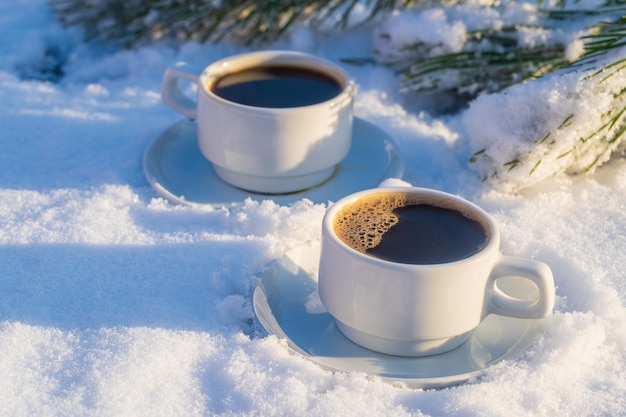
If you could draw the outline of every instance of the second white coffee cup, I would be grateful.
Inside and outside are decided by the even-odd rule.
[[[494,219],[478,206],[457,196],[435,190],[408,187],[368,189],[343,198],[330,207],[323,220],[319,283],[320,299],[344,335],[359,345],[383,353],[405,356],[419,356],[436,354],[452,350],[467,340],[486,315],[493,314],[530,319],[544,318],[551,313],[555,300],[555,286],[550,268],[541,262],[503,255],[500,251],[500,231]],[[515,280],[530,290],[507,294],[510,280]],[[398,220],[388,214],[399,207],[408,207]],[[381,244],[375,241],[382,236]],[[363,249],[370,246],[376,249]]]
[[[213,63],[201,71],[197,71],[185,64],[179,64],[168,69],[164,76],[162,87],[162,99],[165,104],[191,119],[197,119],[199,148],[203,155],[212,163],[217,175],[230,184],[246,190],[263,193],[289,193],[313,187],[328,179],[334,172],[337,165],[348,153],[351,143],[353,115],[352,110],[354,85],[347,73],[334,63],[308,54],[289,51],[262,51],[231,56]],[[314,73],[314,77],[336,84],[336,93],[320,102],[289,104],[284,107],[272,107],[268,105],[239,102],[216,93],[215,85],[227,76],[255,69]],[[182,94],[178,82],[182,79],[198,84],[197,100],[193,101]],[[280,95],[279,91],[272,91],[268,95]],[[295,97],[300,94],[295,86]],[[267,96],[268,92],[258,92]]]

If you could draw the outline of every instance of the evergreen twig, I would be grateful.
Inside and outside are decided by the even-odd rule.
[[[626,7],[616,7],[624,4],[624,0],[608,0],[603,7],[591,10],[554,10],[538,9],[537,15],[542,18],[539,25],[513,24],[498,29],[488,28],[476,30],[469,33],[462,51],[429,55],[429,49],[420,42],[402,47],[403,52],[415,50],[410,59],[404,58],[403,62],[409,60],[408,64],[400,66],[397,71],[402,78],[402,86],[404,90],[423,91],[445,90],[451,87],[441,80],[441,74],[450,77],[451,73],[456,80],[454,88],[460,93],[469,93],[471,97],[483,93],[498,92],[514,84],[537,78],[543,75],[565,68],[592,64],[596,58],[602,58],[609,51],[626,45]],[[519,32],[526,29],[552,31],[560,27],[564,23],[589,22],[589,18],[595,22],[580,28],[585,34],[578,38],[584,42],[584,53],[572,61],[566,54],[566,44],[561,41],[554,41],[530,47],[519,45],[517,38]]]
[[[88,40],[98,40],[120,44],[124,47],[130,47],[163,37],[216,42],[228,37],[235,39],[244,44],[261,43],[275,40],[296,23],[302,21],[314,27],[329,22],[341,30],[347,26],[359,0],[196,0],[51,0],[51,7],[65,25],[82,27]],[[364,22],[383,12],[413,4],[417,0],[367,0],[368,14]]]

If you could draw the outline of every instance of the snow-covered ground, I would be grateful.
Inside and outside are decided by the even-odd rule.
[[[360,372],[334,374],[290,352],[278,337],[266,337],[254,317],[251,299],[259,270],[289,249],[319,240],[321,219],[328,204],[302,200],[283,206],[270,200],[249,200],[233,208],[189,207],[169,203],[152,189],[142,174],[142,154],[153,139],[182,118],[160,102],[160,81],[165,68],[179,60],[201,65],[245,49],[229,44],[166,43],[121,51],[106,45],[84,44],[78,32],[60,27],[45,0],[21,0],[0,2],[0,317],[0,416],[176,416],[213,415],[358,416],[543,416],[626,415],[626,160],[619,155],[588,177],[558,174],[515,193],[482,181],[467,161],[476,138],[512,126],[501,121],[526,115],[512,103],[492,98],[453,114],[442,115],[432,111],[437,103],[399,93],[397,76],[385,67],[344,65],[358,84],[355,115],[381,127],[396,140],[406,163],[404,183],[461,194],[493,214],[502,227],[503,253],[545,261],[552,268],[557,286],[557,306],[533,344],[520,357],[493,365],[483,376],[451,389],[425,391],[397,387]],[[271,47],[301,50],[338,62],[341,57],[371,57],[373,30],[320,34],[303,27]],[[556,81],[542,83],[536,94],[560,87]],[[528,109],[529,95],[518,94],[520,109]],[[490,109],[499,112],[493,120],[486,116]]]

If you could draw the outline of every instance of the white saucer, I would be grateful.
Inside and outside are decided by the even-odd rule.
[[[332,371],[361,371],[398,385],[416,388],[439,388],[462,383],[485,372],[488,367],[502,360],[514,358],[526,349],[533,341],[540,328],[540,320],[518,319],[494,315],[487,316],[467,342],[450,352],[424,357],[398,357],[375,352],[361,347],[348,340],[336,327],[332,318],[322,305],[317,292],[317,273],[319,254],[319,244],[297,248],[290,251],[282,258],[272,263],[260,275],[260,280],[253,294],[253,307],[258,320],[267,332],[286,339],[290,349]],[[524,287],[524,280],[508,281],[506,291],[518,297],[532,288]]]
[[[159,135],[146,149],[143,159],[143,171],[146,178],[153,188],[162,196],[173,202],[188,205],[232,206],[241,204],[249,197],[258,200],[271,199],[280,204],[286,204],[305,198],[317,203],[326,203],[363,189],[375,187],[388,178],[401,178],[404,171],[404,165],[399,156],[397,146],[391,138],[383,130],[359,118],[354,118],[352,146],[348,155],[338,166],[336,171],[330,179],[316,187],[296,193],[275,195],[253,193],[236,188],[224,182],[216,175],[210,162],[201,154],[197,144],[196,123],[188,120],[178,122]]]

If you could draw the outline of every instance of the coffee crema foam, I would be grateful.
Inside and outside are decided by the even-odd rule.
[[[428,205],[444,209],[456,210],[464,216],[481,224],[489,240],[489,228],[484,219],[462,205],[440,197],[400,192],[392,192],[390,193],[379,193],[364,197],[355,202],[342,207],[335,216],[333,226],[334,232],[345,244],[362,253],[367,254],[367,250],[374,248],[380,244],[385,233],[399,222],[399,218],[393,211],[398,208],[417,205]]]

